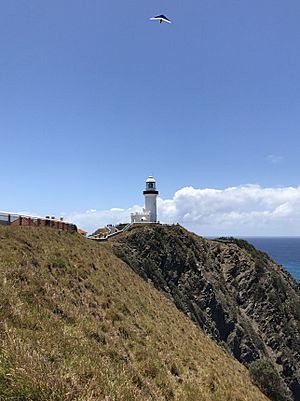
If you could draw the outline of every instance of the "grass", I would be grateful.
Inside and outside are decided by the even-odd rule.
[[[104,245],[92,242],[77,235],[44,228],[38,229],[27,227],[0,227],[0,400],[21,401],[146,401],[150,400],[183,401],[262,401],[267,399],[251,382],[246,369],[228,355],[197,329],[175,306],[139,277]]]

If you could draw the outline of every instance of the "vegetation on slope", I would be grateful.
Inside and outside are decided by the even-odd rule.
[[[110,251],[105,245],[89,241],[77,235],[49,229],[33,229],[29,227],[0,227],[0,399],[15,401],[92,401],[96,400],[115,401],[177,400],[182,401],[267,401],[266,397],[251,383],[246,369],[210,340],[167,299],[139,277]]]
[[[226,238],[214,241],[210,241],[191,233],[179,226],[138,226],[115,238],[111,243],[115,253],[127,263],[143,278],[152,282],[156,288],[163,292],[189,317],[211,337],[231,353],[254,373],[253,378],[264,377],[265,383],[255,380],[272,400],[291,400],[300,401],[300,287],[290,275],[274,262],[264,253],[258,251],[245,241]],[[268,361],[269,378],[264,375],[263,362]]]

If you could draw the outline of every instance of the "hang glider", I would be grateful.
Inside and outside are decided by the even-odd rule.
[[[156,20],[160,22],[160,23],[165,22],[170,24],[171,22],[166,16],[162,15],[160,15],[150,18],[150,20],[156,21]]]

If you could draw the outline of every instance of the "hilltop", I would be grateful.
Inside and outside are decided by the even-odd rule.
[[[272,400],[300,400],[300,286],[284,269],[269,258],[267,254],[258,251],[246,241],[231,239],[207,240],[189,232],[180,226],[150,225],[139,225],[116,237],[111,243],[116,255],[125,261],[133,270],[163,293],[201,329],[248,368],[253,378]]]
[[[246,369],[211,340],[163,295],[137,275],[131,268],[112,253],[110,245],[92,242],[75,234],[44,228],[16,227],[0,227],[0,399],[15,401],[95,401],[148,401],[152,400],[181,401],[267,401],[266,397],[252,384]]]

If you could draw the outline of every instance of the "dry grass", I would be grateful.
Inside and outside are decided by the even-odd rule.
[[[180,401],[258,401],[268,400],[251,382],[245,369],[205,336],[167,300],[112,254],[107,246],[89,241],[78,236],[53,230],[21,227],[0,227],[0,400],[33,401],[92,401],[96,400],[121,401],[175,400]]]

